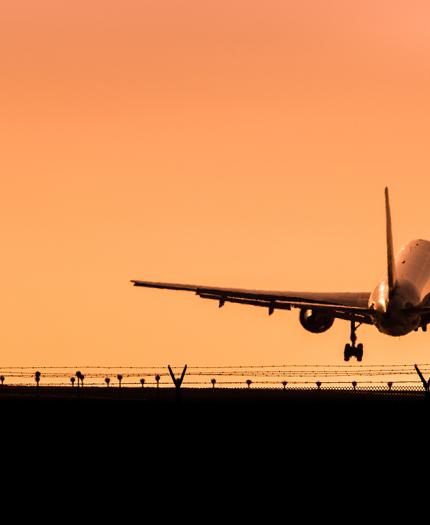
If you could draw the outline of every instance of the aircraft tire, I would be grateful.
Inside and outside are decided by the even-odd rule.
[[[345,346],[344,353],[344,361],[348,362],[350,360],[351,354],[351,346],[350,344],[346,344]]]

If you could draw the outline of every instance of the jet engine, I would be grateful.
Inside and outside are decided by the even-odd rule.
[[[326,331],[331,328],[334,322],[334,317],[333,317],[322,311],[315,310],[304,308],[300,312],[300,322],[303,327],[307,330],[313,333],[322,333]]]

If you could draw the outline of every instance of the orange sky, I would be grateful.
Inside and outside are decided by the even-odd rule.
[[[370,291],[385,272],[384,185],[391,187],[396,248],[414,237],[430,238],[429,191],[430,54],[429,3],[424,1],[311,1],[91,0],[70,2],[55,0],[5,0],[0,21],[1,238],[2,242],[0,361],[1,365],[184,365],[272,364],[277,363],[341,363],[349,332],[348,324],[337,320],[332,330],[318,337],[301,329],[297,312],[277,312],[271,318],[261,309],[229,304],[219,312],[217,304],[186,294],[132,288],[129,279],[146,279],[266,289],[333,291]],[[380,334],[372,327],[363,327],[358,334],[365,347],[365,363],[430,362],[430,336],[419,332],[397,340]]]

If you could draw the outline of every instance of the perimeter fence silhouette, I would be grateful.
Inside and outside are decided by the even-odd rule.
[[[428,395],[430,387],[430,368],[430,364],[385,364],[383,365],[293,365],[187,366],[183,367],[157,366],[62,366],[0,367],[0,392],[2,387],[30,387],[43,388],[66,387],[74,389],[87,389],[116,388],[125,390],[140,389],[141,394],[168,389],[217,390],[235,390],[303,392],[317,390],[323,392],[349,391],[358,394],[380,394],[422,396],[424,391]]]

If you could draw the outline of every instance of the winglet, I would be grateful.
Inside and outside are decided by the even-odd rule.
[[[388,279],[388,283],[390,294],[395,287],[396,281],[395,263],[393,242],[392,225],[390,205],[389,194],[388,186],[385,189],[386,216],[386,224],[387,246],[387,259]]]

